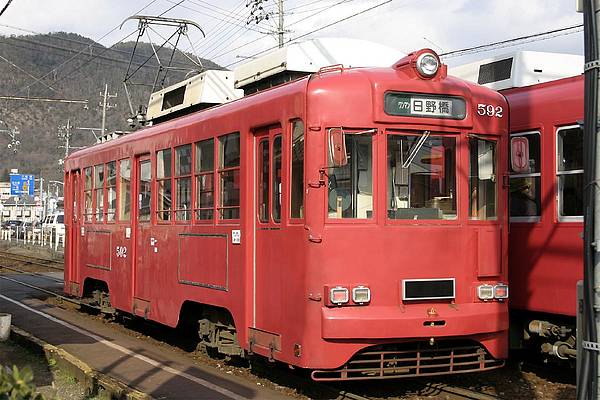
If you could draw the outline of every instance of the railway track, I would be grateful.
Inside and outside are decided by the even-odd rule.
[[[335,398],[339,400],[372,400],[382,398],[378,396],[372,396],[354,393],[338,386],[343,386],[343,382],[336,386],[312,381],[311,379],[280,368],[275,373],[273,368],[265,368],[265,378],[270,379],[268,375],[274,373],[283,384],[303,388],[312,387],[311,392],[316,392],[325,395],[320,397]],[[464,388],[441,383],[429,383],[415,395],[429,397],[444,394],[446,399],[497,400],[502,398]],[[59,301],[64,301],[79,306],[101,311],[100,308],[51,290],[18,279],[14,276],[9,277],[0,275],[0,280],[8,281],[51,295]],[[4,252],[0,252],[0,257],[28,264],[32,264],[52,269],[61,269],[50,267],[47,262],[57,263],[57,261]],[[25,276],[35,276],[61,283],[62,279],[52,277],[36,272],[21,269],[15,266],[8,266],[0,262],[0,268]],[[403,396],[396,399],[406,398]]]
[[[60,271],[64,271],[64,263],[62,260],[50,259],[32,256],[26,255],[17,254],[10,252],[4,251],[0,251],[0,259],[5,258],[14,261],[21,262],[27,264],[43,267],[54,270]]]

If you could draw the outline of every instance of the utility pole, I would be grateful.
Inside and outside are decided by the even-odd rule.
[[[268,0],[249,0],[246,5],[246,7],[250,7],[250,14],[247,19],[246,23],[249,24],[254,23],[257,25],[263,21],[266,20],[273,16],[273,12],[264,9],[263,4]],[[286,33],[284,25],[284,11],[283,0],[272,0],[276,2],[278,15],[278,22],[276,32],[269,32],[272,33],[276,33],[278,38],[278,45],[281,49],[284,45],[284,34]]]
[[[65,149],[64,157],[63,160],[69,155],[69,151],[71,147],[70,145],[70,141],[72,134],[72,128],[73,128],[70,123],[70,119],[68,119],[67,124],[63,126],[58,128],[58,135],[57,133],[58,138],[63,140],[64,145],[60,145],[57,147],[61,148],[61,147]],[[59,160],[59,164],[61,164],[60,162]]]
[[[6,133],[9,137],[11,140],[9,144],[7,146],[8,149],[14,151],[12,152],[16,154],[18,152],[18,148],[20,145],[20,139],[19,141],[18,136],[20,133],[19,128],[15,127],[11,129],[0,129],[0,133]]]
[[[583,309],[577,334],[581,345],[578,357],[577,396],[578,400],[600,399],[599,385],[600,345],[598,341],[598,332],[600,332],[600,187],[597,180],[600,175],[600,163],[598,159],[600,148],[598,115],[600,115],[598,96],[600,92],[599,72],[600,66],[599,52],[600,44],[600,36],[598,31],[600,0],[579,0],[577,9],[583,11],[584,27],[585,58],[584,73],[585,77],[584,96],[584,182],[583,200],[584,226],[584,252]]]
[[[278,23],[278,34],[279,48],[282,48],[284,45],[284,15],[283,0],[277,0],[278,2],[278,12],[279,16]]]
[[[114,108],[118,105],[114,104],[109,104],[108,101],[112,98],[116,98],[118,93],[112,94],[108,94],[108,84],[105,84],[105,88],[104,93],[100,93],[102,100],[99,104],[100,107],[102,107],[102,119],[101,132],[101,136],[104,136],[106,127],[106,112],[108,108]]]

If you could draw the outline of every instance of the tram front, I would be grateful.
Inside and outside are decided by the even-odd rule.
[[[408,55],[389,69],[341,69],[315,74],[308,83],[306,155],[306,230],[308,235],[306,280],[307,304],[300,364],[314,370],[313,379],[357,379],[431,375],[485,370],[501,366],[507,355],[508,328],[507,235],[507,204],[506,187],[508,118],[506,100],[494,91],[447,76],[447,70],[433,50],[425,49]]]

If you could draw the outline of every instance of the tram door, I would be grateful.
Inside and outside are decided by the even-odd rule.
[[[282,154],[284,146],[282,132],[280,127],[261,130],[255,137],[255,201],[256,205],[255,216],[255,261],[255,328],[272,333],[279,333],[281,329],[281,306],[275,306],[281,304],[283,295],[282,282],[284,272],[283,263],[284,256],[281,251],[281,242],[283,238],[282,223],[282,204],[285,204],[282,193],[285,186]]]
[[[72,217],[71,224],[71,232],[67,231],[66,235],[69,239],[70,243],[69,245],[70,269],[68,272],[69,275],[65,281],[65,285],[69,281],[79,283],[79,275],[80,269],[79,256],[79,252],[81,232],[81,221],[83,205],[81,203],[81,195],[80,191],[81,177],[80,170],[75,170],[70,173],[71,183],[71,213]]]
[[[149,292],[152,282],[149,272],[150,261],[148,257],[151,246],[149,242],[151,223],[151,176],[152,172],[150,155],[144,155],[136,158],[136,177],[135,202],[133,208],[135,211],[135,245],[134,284],[133,294],[134,298],[134,313],[139,314],[143,314],[148,311],[146,302],[150,300]]]

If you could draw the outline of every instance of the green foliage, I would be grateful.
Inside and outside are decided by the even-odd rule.
[[[17,366],[13,366],[12,369],[0,366],[0,400],[44,400],[44,398],[41,394],[36,393],[36,389],[33,383],[33,373],[29,367],[25,367],[19,370]]]

